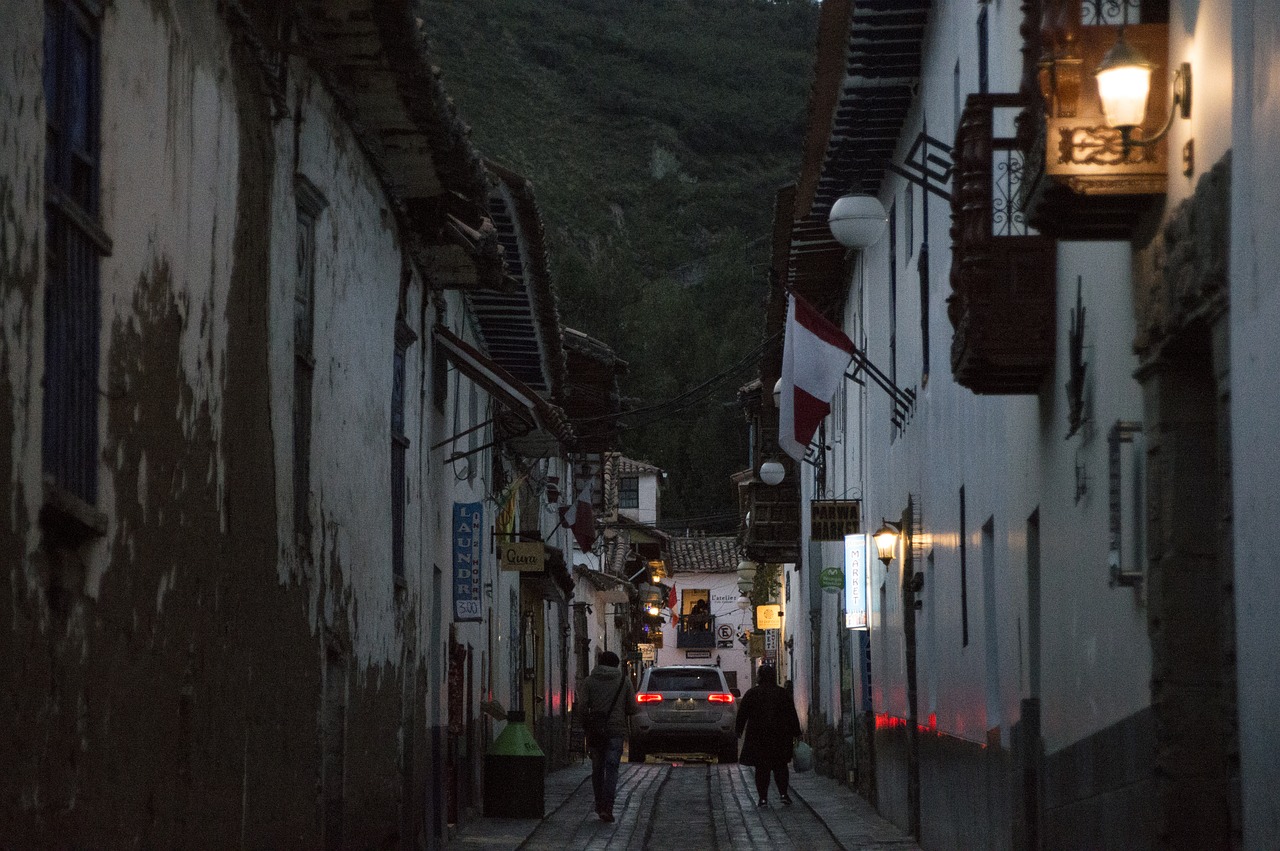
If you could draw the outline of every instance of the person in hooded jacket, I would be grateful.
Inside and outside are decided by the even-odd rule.
[[[775,668],[770,665],[761,665],[757,675],[757,685],[747,691],[740,701],[736,721],[736,730],[739,736],[746,732],[740,758],[741,764],[755,766],[755,782],[759,797],[758,806],[767,807],[769,781],[772,774],[784,805],[790,805],[788,763],[792,758],[795,739],[801,735],[800,724],[791,693],[777,684]]]
[[[603,651],[597,658],[597,664],[583,685],[583,712],[608,711],[605,741],[588,741],[592,764],[592,784],[597,814],[602,821],[614,822],[613,809],[624,740],[628,733],[629,717],[639,710],[631,680],[621,671],[619,657],[611,651]]]

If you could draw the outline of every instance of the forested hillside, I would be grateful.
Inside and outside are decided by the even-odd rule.
[[[818,8],[802,0],[426,0],[426,23],[449,89],[485,154],[526,175],[535,185],[551,245],[551,262],[565,322],[613,345],[632,365],[624,390],[642,411],[626,418],[623,451],[670,471],[663,507],[666,520],[706,530],[732,529],[735,521],[729,474],[746,466],[746,427],[733,402],[737,387],[756,374],[750,354],[761,342],[773,192],[797,173]],[[732,369],[746,358],[746,364],[693,396],[696,402],[647,410]]]

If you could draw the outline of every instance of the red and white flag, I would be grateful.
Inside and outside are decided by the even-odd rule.
[[[802,298],[793,294],[789,298],[781,377],[779,409],[779,446],[797,462],[803,459],[808,445],[822,420],[830,412],[830,403],[844,378],[844,372],[853,357],[854,345],[845,334]]]
[[[561,517],[563,524],[571,530],[579,550],[585,553],[591,551],[596,535],[592,505],[594,477],[589,477],[572,505],[561,508]]]

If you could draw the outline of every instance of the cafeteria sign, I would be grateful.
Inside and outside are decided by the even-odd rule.
[[[762,630],[775,629],[781,629],[780,605],[774,604],[757,606],[756,611],[757,627]]]
[[[534,572],[542,572],[544,568],[544,545],[539,542],[512,542],[500,545],[501,561],[501,569],[505,571]]]

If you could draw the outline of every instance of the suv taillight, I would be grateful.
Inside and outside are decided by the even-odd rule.
[[[707,696],[707,701],[714,703],[727,703],[732,704],[734,701],[734,696],[730,693],[712,693]]]
[[[642,704],[649,703],[654,703],[661,702],[663,699],[661,694],[653,693],[638,693],[636,697],[637,702]]]

